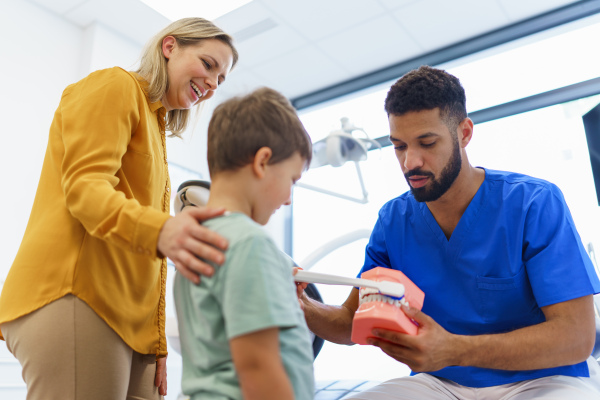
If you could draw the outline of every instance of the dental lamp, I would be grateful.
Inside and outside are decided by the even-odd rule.
[[[339,167],[350,161],[355,163],[356,168],[362,192],[362,198],[356,198],[305,183],[299,182],[297,186],[344,199],[364,204],[368,202],[368,196],[360,168],[359,162],[367,160],[367,152],[372,149],[377,148],[381,149],[381,145],[376,141],[369,138],[364,129],[356,127],[345,117],[341,119],[341,129],[331,131],[326,138],[316,142],[313,145],[313,155],[310,168],[316,168],[327,165],[334,167]],[[366,137],[364,138],[354,137],[353,132],[362,131]]]

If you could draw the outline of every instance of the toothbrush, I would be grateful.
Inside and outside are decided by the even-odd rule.
[[[301,270],[299,269],[294,277],[295,282],[318,283],[336,285],[343,285],[359,287],[366,287],[378,289],[380,293],[394,298],[398,300],[402,299],[404,297],[405,289],[404,285],[400,283],[385,281],[375,281],[366,279],[352,278]]]

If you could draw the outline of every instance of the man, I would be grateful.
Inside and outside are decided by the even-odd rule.
[[[407,364],[413,371],[412,376],[391,380],[358,395],[353,399],[557,398],[600,399],[600,367],[590,356],[595,338],[593,294],[600,292],[600,282],[584,249],[560,190],[551,183],[523,175],[471,167],[465,149],[473,135],[473,122],[467,117],[464,90],[457,78],[441,70],[424,66],[403,76],[389,91],[385,104],[390,126],[390,139],[411,190],[383,206],[367,247],[363,272],[378,266],[401,270],[426,293],[422,311],[403,307],[404,312],[420,325],[416,337],[376,328],[370,342],[398,361]],[[341,307],[322,305],[303,296],[305,314],[310,330],[331,342],[350,344],[352,319],[359,302],[359,292],[355,287]]]

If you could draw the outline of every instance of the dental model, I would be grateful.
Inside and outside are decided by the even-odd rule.
[[[344,285],[360,287],[359,292],[359,306],[354,316],[351,337],[354,343],[366,345],[368,337],[372,337],[372,329],[381,328],[414,335],[418,332],[418,327],[401,309],[402,304],[419,309],[423,307],[424,293],[400,271],[381,267],[377,267],[362,274],[361,279],[344,277],[307,271],[298,270],[294,278],[296,282],[318,283],[338,285]]]
[[[424,299],[424,292],[418,288],[415,284],[400,271],[381,267],[377,267],[362,274],[361,279],[393,282],[404,285],[405,289],[404,298],[396,299],[369,288],[361,287],[359,291],[359,306],[354,315],[351,338],[354,343],[366,345],[368,337],[373,337],[372,330],[376,328],[381,328],[413,335],[417,335],[418,327],[414,321],[407,317],[401,308],[402,304],[421,310]]]

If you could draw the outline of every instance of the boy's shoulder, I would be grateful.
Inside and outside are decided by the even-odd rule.
[[[250,239],[267,240],[271,240],[269,236],[261,226],[245,214],[236,212],[230,213],[228,212],[222,216],[211,219],[204,222],[203,225],[224,237],[229,241],[230,245]]]
[[[228,240],[228,247],[225,253],[225,263],[218,268],[212,278],[201,280],[201,286],[203,281],[219,296],[226,296],[232,292],[240,294],[246,287],[261,288],[267,281],[269,287],[276,286],[284,291],[288,291],[287,285],[293,285],[292,271],[293,261],[283,253],[263,227],[244,214],[240,213],[232,213],[209,220],[206,226],[224,237]],[[285,297],[281,292],[276,298],[278,302]],[[265,304],[271,301],[265,300]],[[261,292],[267,293],[266,289]]]
[[[262,266],[266,268],[271,268],[273,264],[282,264],[284,255],[271,237],[262,226],[243,213],[228,213],[220,217],[214,218],[203,223],[206,227],[212,230],[227,239],[228,243],[228,247],[225,253],[226,260],[226,264],[239,263],[242,259],[246,262],[251,262],[251,260],[260,259]],[[288,264],[287,259],[284,264]]]

